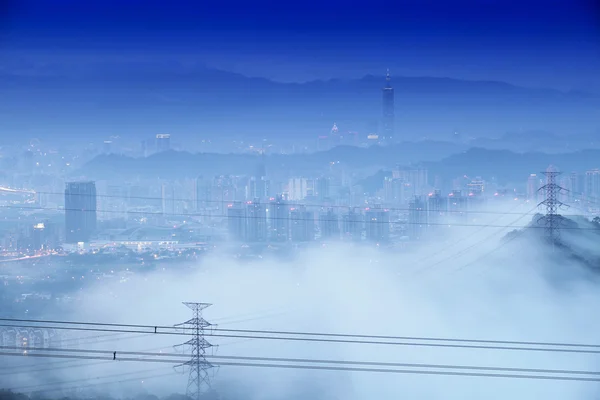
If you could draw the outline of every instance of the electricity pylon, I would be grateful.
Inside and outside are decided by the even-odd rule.
[[[194,400],[199,400],[202,394],[211,389],[209,370],[215,367],[205,359],[206,349],[213,346],[204,338],[205,330],[213,325],[202,318],[202,310],[212,305],[207,303],[198,303],[184,302],[184,304],[193,311],[193,318],[183,323],[174,325],[181,328],[187,333],[191,334],[192,338],[186,342],[175,347],[189,346],[191,351],[191,358],[186,362],[175,367],[180,367],[189,368],[189,375],[186,393],[188,397]]]
[[[560,234],[559,227],[561,223],[561,217],[557,212],[559,208],[566,205],[558,199],[558,194],[567,190],[556,184],[556,177],[561,174],[557,169],[550,165],[547,170],[543,172],[547,179],[547,183],[538,190],[545,192],[545,200],[539,203],[539,206],[546,206],[546,214],[537,221],[544,224],[547,238],[553,245],[560,241]]]

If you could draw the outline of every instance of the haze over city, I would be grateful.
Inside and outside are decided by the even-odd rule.
[[[600,305],[600,6],[590,1],[379,1],[355,4],[333,1],[316,3],[145,1],[71,1],[24,0],[2,2],[0,16],[0,399],[231,400],[410,398],[445,399],[597,399],[600,379],[598,360],[600,324],[592,317]]]

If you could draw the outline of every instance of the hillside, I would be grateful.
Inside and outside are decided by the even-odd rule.
[[[501,184],[524,181],[528,173],[535,173],[552,164],[567,172],[591,169],[599,166],[600,150],[590,150],[560,154],[528,153],[516,153],[504,150],[490,150],[475,148],[464,151],[459,147],[447,143],[421,142],[419,143],[405,143],[396,146],[363,148],[349,147],[338,147],[328,151],[302,155],[273,155],[266,157],[266,167],[271,175],[308,174],[320,173],[332,162],[338,162],[343,166],[350,169],[368,169],[381,171],[361,183],[366,191],[374,191],[381,187],[384,175],[397,165],[421,164],[428,168],[431,180],[436,175],[446,181],[465,175],[472,176],[481,176],[488,180],[495,179]],[[72,175],[74,177],[84,177],[92,179],[114,179],[118,176],[125,179],[136,177],[173,179],[180,178],[193,178],[200,175],[233,174],[245,175],[250,171],[254,171],[259,162],[259,157],[240,154],[215,154],[207,153],[195,154],[171,151],[154,155],[147,158],[135,158],[113,155],[98,156]]]

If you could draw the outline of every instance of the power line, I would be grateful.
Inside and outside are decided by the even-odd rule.
[[[61,339],[61,345],[66,342],[79,341],[78,344],[84,344],[80,342],[91,340],[93,344],[118,341],[142,338],[152,334],[148,333],[130,335],[126,336],[122,333],[113,333],[111,334],[103,335],[87,336],[75,338]],[[261,313],[257,312],[255,313],[239,315],[237,317],[251,316],[259,314],[258,317],[233,320],[234,321],[221,322],[220,325],[226,325],[233,324],[261,319],[268,318],[274,315],[278,315],[282,314],[261,315]],[[227,343],[220,343],[219,346],[223,346],[247,341],[253,339],[244,339],[244,340]],[[9,369],[12,371],[19,367],[10,366],[6,367],[0,367],[0,371]],[[219,321],[229,320],[236,317],[225,317],[214,320]],[[47,363],[55,365],[59,363]]]
[[[420,268],[416,273],[412,274],[413,277],[428,270],[448,261],[449,260],[454,258],[459,257],[465,254],[470,250],[478,246],[482,243],[501,232],[494,232],[483,239],[464,249],[454,254],[436,262],[427,266]],[[526,216],[538,206],[532,208],[528,213],[524,214],[520,217],[507,226],[507,228],[513,227],[513,225]],[[481,228],[465,238],[466,239],[480,232],[484,228]],[[429,257],[430,258],[440,253],[447,249],[447,247]],[[461,242],[459,241],[455,242],[454,244]]]
[[[544,375],[496,373],[472,372],[406,369],[372,368],[308,365],[290,364],[237,362],[219,361],[214,364],[218,366],[230,366],[247,367],[293,369],[331,371],[364,372],[379,373],[430,375],[472,377],[503,378],[526,379],[574,381],[596,382],[600,382],[600,378],[554,375]],[[66,358],[89,359],[102,359],[107,360],[108,358],[93,356],[63,355],[53,354],[30,353],[26,357],[47,357]],[[179,360],[161,359],[127,358],[121,358],[120,361],[145,362],[168,363],[179,363]],[[20,354],[0,352],[0,355],[24,356]],[[578,375],[577,371],[564,370],[569,374]],[[581,372],[587,372],[594,373],[594,371],[578,371]]]
[[[494,340],[480,339],[469,339],[434,337],[404,336],[376,335],[336,333],[296,331],[258,330],[223,328],[213,328],[212,331],[262,334],[281,335],[294,335],[311,336],[334,337],[344,337],[374,339],[383,339],[435,341],[499,344],[524,345],[554,346],[571,347],[600,348],[600,344],[591,344],[560,342],[520,341]],[[21,319],[9,318],[0,318],[0,321],[36,323],[50,323],[80,325],[105,326],[130,327],[141,328],[177,329],[173,326],[133,324],[104,323],[56,320]],[[154,333],[152,332],[142,332],[145,333]]]
[[[70,193],[69,196],[91,197],[100,198],[133,199],[162,201],[164,197],[134,196],[112,195],[104,195],[98,194],[94,195],[86,193]],[[293,207],[300,207],[300,206],[332,209],[344,209],[363,208],[354,206],[344,205],[314,204],[296,203],[287,201],[281,205]],[[414,210],[404,207],[383,207],[387,210],[392,211],[409,211],[426,212],[429,210]],[[237,201],[235,200],[202,200],[204,203],[231,204]],[[482,211],[475,210],[467,212],[473,214],[506,214],[498,211]],[[166,198],[172,202],[193,202],[195,199],[183,198]],[[61,196],[65,193],[55,192],[35,192],[38,194],[55,195]],[[454,210],[445,210],[446,213],[462,213],[466,211]],[[270,204],[270,201],[260,202],[260,204],[266,204],[264,205]],[[515,213],[511,212],[508,214],[513,214],[520,215],[520,213]],[[120,213],[127,213],[123,211],[116,211]]]
[[[477,366],[446,364],[399,363],[395,362],[362,361],[344,360],[301,358],[255,357],[257,356],[232,356],[212,355],[205,358],[227,360],[250,361],[277,362],[300,363],[330,364],[364,366],[397,367],[426,368],[494,371],[560,374],[600,375],[600,371],[585,371],[579,370],[527,368],[483,366]],[[105,354],[108,361],[112,356],[112,350],[97,350],[49,348],[40,347],[27,349],[33,351],[54,351],[67,353],[71,352],[78,353]],[[174,353],[139,352],[137,351],[117,351],[117,354],[130,356],[163,357],[188,357],[184,354]],[[1,349],[8,349],[20,350],[23,348],[18,347],[2,346]],[[120,358],[117,360],[130,360]]]
[[[108,213],[125,214],[144,215],[194,217],[216,217],[228,219],[267,219],[266,217],[247,215],[209,214],[195,213],[167,213],[152,211],[126,211],[126,212],[111,210],[87,209],[51,207],[28,207],[21,205],[0,205],[1,208],[32,210],[67,211]],[[432,226],[463,227],[505,228],[510,227],[517,229],[545,229],[545,227],[533,225],[514,226],[487,224],[470,224],[450,222],[446,223],[434,223],[432,222],[425,225]],[[393,221],[377,220],[367,222],[370,224],[411,225],[424,225],[424,223],[405,221]],[[570,230],[598,231],[598,228],[574,227],[565,227],[561,229]],[[270,216],[269,220],[288,220],[288,218]],[[304,218],[295,218],[294,221],[314,221],[314,219]],[[320,219],[320,221],[327,222],[338,222],[338,219]],[[356,222],[363,223],[363,219],[349,220],[346,222]],[[523,216],[529,214],[519,214]]]
[[[42,372],[51,370],[77,368],[81,366],[106,365],[105,361],[89,364],[90,363],[83,363],[76,361],[61,361],[57,362],[49,362],[41,364],[36,364],[37,367],[51,366],[44,368],[40,368],[32,370],[30,366],[9,366],[0,368],[0,371],[9,370],[11,372],[0,372],[0,376],[4,376],[11,375],[35,372]],[[1,349],[36,350],[61,351],[61,349],[66,352],[74,352],[83,351],[83,349],[70,349],[60,348],[55,350],[49,347],[41,347],[37,348],[27,347],[28,348],[13,346],[4,346],[0,348]],[[145,350],[141,350],[146,354],[155,354],[150,352],[154,352],[168,347],[162,347]],[[239,343],[238,341],[231,343],[219,344],[219,347]],[[137,335],[128,337],[125,339],[139,338],[141,337]],[[175,356],[182,356],[178,352]],[[115,341],[126,340],[124,339],[118,339]],[[161,355],[166,353],[157,353]],[[113,361],[112,359],[106,361]]]
[[[445,348],[455,348],[489,350],[527,351],[573,353],[600,354],[600,345],[567,343],[522,342],[514,341],[489,341],[481,340],[416,337],[405,337],[334,334],[306,332],[264,331],[251,331],[247,333],[257,333],[253,335],[247,334],[242,330],[232,330],[225,331],[235,333],[205,333],[205,336],[247,339],[312,342],[381,345],[410,346]],[[146,331],[138,331],[123,329],[91,328],[56,326],[33,326],[40,328],[84,331],[150,333],[161,335],[190,335],[182,332]],[[19,327],[31,327],[31,326],[0,324],[0,326]],[[565,348],[531,347],[532,346],[552,346]],[[295,335],[293,336],[265,336],[266,334],[277,335]],[[412,340],[411,342],[393,341],[389,340]],[[357,340],[370,338],[380,340]],[[447,343],[430,343],[435,341],[441,341]],[[461,343],[479,343],[477,344],[459,344]],[[345,337],[357,339],[341,339]],[[146,326],[153,329],[158,327]],[[308,336],[322,336],[320,337],[306,337]],[[499,344],[492,347],[491,344]],[[94,323],[83,323],[89,325]],[[163,327],[172,329],[174,327]],[[143,325],[136,325],[142,328]],[[116,324],[106,324],[112,326]]]
[[[112,339],[103,340],[99,340],[92,343],[84,343],[87,344],[94,344],[108,342],[118,341],[132,339],[138,339],[144,336],[140,335],[133,335],[125,337]],[[15,374],[22,373],[17,369],[21,368],[30,369],[30,366],[6,366],[4,367],[0,367],[0,371],[9,370],[11,371],[7,374]],[[44,365],[48,364],[51,365],[58,365],[74,363],[70,361],[65,361],[63,362],[53,362],[45,363]],[[98,337],[119,336],[123,336],[123,334],[112,334],[108,335],[95,336]],[[0,375],[6,375],[7,373],[0,372]],[[81,339],[82,340],[90,339],[86,337]],[[24,349],[21,346],[20,349]],[[58,367],[59,369],[62,367]],[[78,343],[81,344],[81,342]]]

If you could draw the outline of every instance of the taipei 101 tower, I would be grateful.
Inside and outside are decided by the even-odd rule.
[[[388,69],[386,76],[386,84],[383,89],[382,106],[383,115],[382,124],[382,130],[381,134],[382,138],[382,142],[389,144],[393,141],[394,133],[394,90],[391,84],[391,79],[390,74]]]

